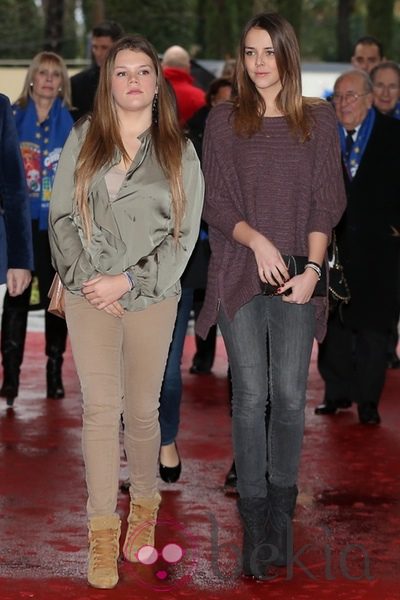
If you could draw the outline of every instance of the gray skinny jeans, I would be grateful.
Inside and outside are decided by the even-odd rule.
[[[232,408],[234,454],[238,478],[238,492],[241,497],[261,498],[267,495],[266,472],[270,482],[279,487],[288,487],[294,485],[297,479],[304,429],[304,415],[307,381],[315,328],[315,308],[309,303],[303,305],[284,302],[280,297],[266,297],[259,294],[238,310],[231,322],[221,308],[218,321],[224,340],[231,370],[233,391]],[[266,420],[267,409],[270,416]]]

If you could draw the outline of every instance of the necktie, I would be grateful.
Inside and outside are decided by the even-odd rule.
[[[352,136],[355,132],[355,129],[351,129],[353,130],[348,130],[347,133],[345,141],[345,158],[346,162],[349,159],[353,145],[354,141]]]

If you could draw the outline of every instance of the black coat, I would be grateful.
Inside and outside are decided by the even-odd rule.
[[[72,105],[75,110],[72,110],[71,113],[75,121],[92,111],[95,94],[99,83],[100,69],[97,65],[94,65],[72,76],[70,80],[71,86]]]
[[[17,131],[9,100],[6,96],[0,94],[0,283],[5,283],[8,268],[33,269],[33,257],[30,206],[27,193],[25,175],[21,156]]]
[[[381,331],[389,330],[392,326],[398,310],[400,275],[400,238],[393,235],[393,227],[400,231],[400,121],[382,115],[377,112],[375,123],[355,177],[350,181],[345,170],[348,206],[337,229],[337,236],[340,256],[349,285],[352,296],[350,303],[343,309],[344,325],[356,329],[371,329]]]

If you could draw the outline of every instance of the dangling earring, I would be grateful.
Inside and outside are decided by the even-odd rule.
[[[156,126],[158,123],[158,93],[156,92],[153,98],[152,109],[152,121]]]

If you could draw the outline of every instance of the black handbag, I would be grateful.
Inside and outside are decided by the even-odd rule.
[[[304,256],[290,255],[281,255],[287,267],[291,279],[293,276],[303,273],[306,265],[309,261],[308,257]],[[327,291],[326,268],[324,263],[321,268],[321,277],[318,281],[313,293],[313,297],[326,296]],[[268,296],[276,295],[280,286],[262,282],[262,294]],[[286,290],[285,295],[291,294],[290,290]]]
[[[340,305],[349,303],[351,297],[350,290],[346,279],[344,273],[343,267],[339,259],[339,253],[337,245],[335,231],[332,231],[332,240],[328,250],[329,278],[329,308],[330,312],[334,312]]]

